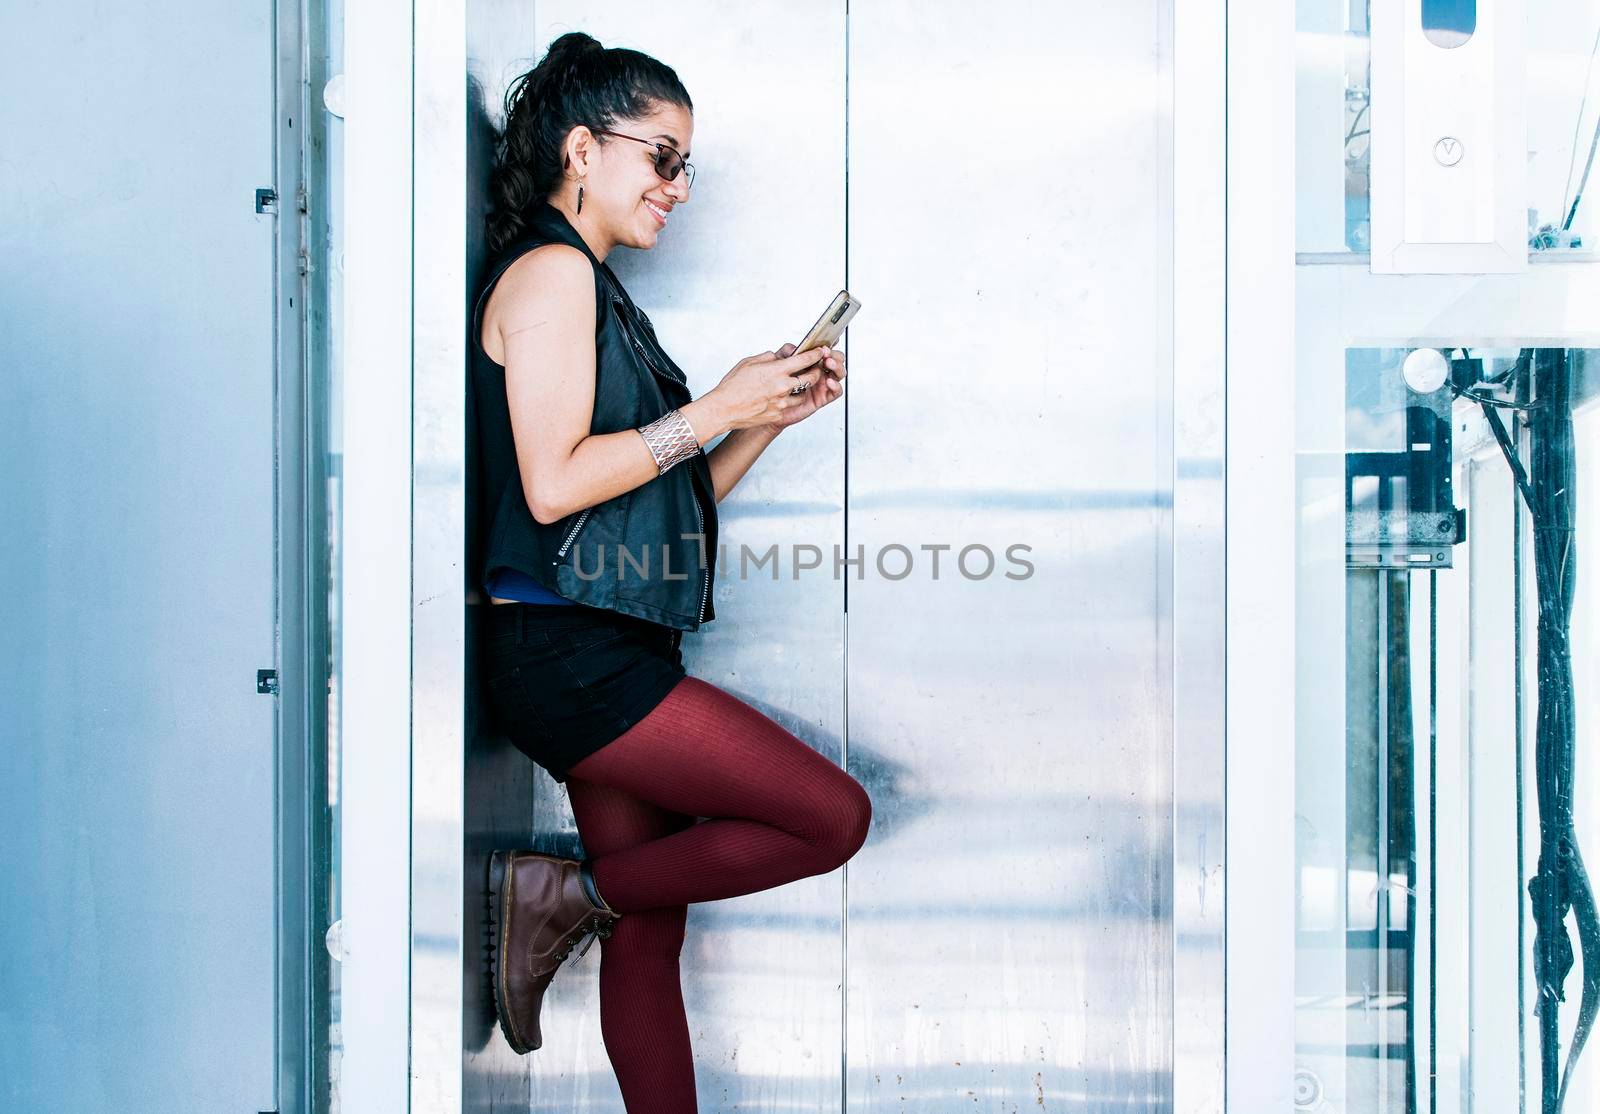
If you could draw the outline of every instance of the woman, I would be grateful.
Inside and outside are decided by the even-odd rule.
[[[692,101],[672,70],[651,57],[570,32],[509,90],[503,145],[491,183],[490,255],[472,324],[484,551],[477,570],[492,601],[484,659],[493,715],[514,743],[567,787],[586,858],[576,861],[528,851],[497,851],[490,863],[496,998],[502,1031],[518,1053],[540,1047],[539,1010],[545,988],[565,955],[586,936],[602,939],[600,982],[602,1034],[629,1111],[694,1111],[694,1073],[678,968],[688,904],[746,894],[835,869],[864,844],[872,812],[862,785],[760,711],[683,670],[680,637],[713,617],[717,506],[778,434],[842,396],[845,357],[824,347],[797,354],[791,345],[744,359],[698,400],[604,260],[615,246],[650,249],[691,186]]]

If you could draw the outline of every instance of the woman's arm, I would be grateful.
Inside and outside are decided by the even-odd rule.
[[[486,308],[484,347],[505,367],[508,405],[523,492],[535,520],[546,524],[639,487],[661,473],[639,429],[591,435],[595,382],[595,292],[591,264],[576,247],[551,243],[524,254],[500,279]],[[767,428],[804,405],[788,399],[788,384],[815,381],[823,374],[815,368],[820,352],[783,359],[767,353],[741,361],[714,390],[680,408],[701,446],[728,432],[735,448],[725,455],[721,446],[711,455],[720,460],[744,462],[730,472],[726,487],[718,479],[718,499],[736,482],[776,432]]]
[[[735,429],[706,456],[714,479],[715,498],[718,503],[736,486],[763,452],[781,432],[770,426]]]
[[[590,436],[595,384],[594,320],[596,311],[593,272],[585,255],[568,244],[551,244],[532,250],[512,265],[498,283],[486,311],[486,351],[503,350],[509,411],[522,486],[532,515],[543,524],[558,522],[568,514],[635,489],[659,475],[659,466],[637,429]],[[729,429],[717,399],[705,398],[683,408],[702,446]]]
[[[847,374],[844,352],[824,347],[825,355],[819,366],[823,373],[803,396],[786,400],[787,408],[777,420],[757,426],[736,429],[708,454],[718,503],[741,480],[761,454],[784,429],[803,420],[842,395],[843,381]],[[787,342],[774,355],[786,359],[795,353],[795,345]]]

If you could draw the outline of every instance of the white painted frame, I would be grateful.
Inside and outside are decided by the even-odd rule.
[[[343,961],[341,1105],[346,1112],[460,1111],[463,1042],[463,807],[465,411],[466,26],[464,0],[395,7],[370,0],[348,0],[345,13],[348,104],[346,323],[344,423],[343,728]]]
[[[1240,1112],[1293,1110],[1294,1043],[1295,667],[1295,197],[1295,6],[1271,0],[1231,0],[1227,13],[1226,602],[1227,721],[1226,1000],[1226,1110]]]
[[[341,1108],[348,1114],[402,1114],[410,1109],[411,774],[412,764],[411,558],[412,502],[413,121],[414,33],[412,6],[349,0],[344,8],[347,103],[345,341],[343,419],[342,628],[342,858],[340,875],[343,918]]]
[[[1169,128],[1171,142],[1172,288],[1171,414],[1173,479],[1172,554],[1173,781],[1174,791],[1172,888],[1173,974],[1173,1110],[1192,1114],[1221,1114],[1225,1107],[1225,857],[1226,847],[1225,578],[1226,196],[1226,91],[1227,5],[1225,0],[1173,4],[1169,33],[1173,115]]]
[[[1395,0],[1371,5],[1371,266],[1373,273],[1515,273],[1527,269],[1525,66],[1525,16],[1522,0],[1478,0],[1478,29],[1464,45],[1446,50],[1429,43],[1421,27],[1421,0]],[[1460,141],[1461,161],[1448,167],[1435,157],[1434,147],[1447,139]],[[1459,230],[1460,236],[1445,238],[1449,229]]]

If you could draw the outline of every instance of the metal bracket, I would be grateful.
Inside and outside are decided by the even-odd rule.
[[[279,683],[277,669],[258,669],[257,674],[257,692],[261,694],[279,695]]]
[[[268,188],[255,190],[255,211],[259,214],[278,215],[278,196],[275,190]]]

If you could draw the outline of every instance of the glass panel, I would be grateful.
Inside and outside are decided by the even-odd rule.
[[[1583,1004],[1585,965],[1571,955],[1588,949],[1594,1002],[1600,1005],[1600,921],[1577,859],[1599,839],[1600,781],[1578,777],[1577,747],[1593,734],[1596,611],[1592,538],[1600,503],[1581,480],[1594,475],[1600,444],[1594,351],[1555,346],[1495,350],[1465,346],[1448,349],[1354,348],[1346,350],[1338,410],[1302,414],[1301,524],[1297,893],[1297,1073],[1305,1109],[1371,1112],[1467,1111],[1469,1094],[1507,1102],[1475,1109],[1553,1110]],[[1600,1072],[1579,1060],[1565,1109],[1594,1109],[1600,1097]],[[1406,373],[1416,351],[1447,359],[1448,380],[1418,392]],[[1519,1071],[1526,1079],[1527,1104],[1517,1107]]]
[[[1584,1019],[1600,1008],[1600,918],[1580,862],[1600,849],[1600,778],[1584,757],[1595,741],[1600,639],[1600,497],[1600,362],[1590,322],[1598,267],[1579,252],[1518,275],[1373,275],[1356,253],[1367,251],[1367,129],[1383,101],[1368,102],[1368,6],[1361,0],[1312,0],[1298,14],[1296,422],[1298,531],[1296,638],[1296,1109],[1357,1114],[1600,1110],[1600,1070],[1583,1044]],[[1581,248],[1591,219],[1584,169],[1600,110],[1586,86],[1600,4],[1527,5],[1528,194],[1534,248]],[[1474,28],[1441,8],[1436,23],[1464,34]]]
[[[1421,19],[1424,32],[1429,41],[1443,48],[1453,48],[1465,44],[1473,35],[1477,22],[1477,0],[1421,0]]]
[[[1300,186],[1297,247],[1300,252],[1367,252],[1370,247],[1369,202],[1371,113],[1383,107],[1371,103],[1369,3],[1365,0],[1301,0],[1297,16],[1297,139]],[[1594,63],[1600,44],[1600,5],[1591,0],[1526,4],[1527,196],[1529,243],[1537,251],[1593,249],[1597,229],[1590,169],[1600,131],[1600,89],[1596,88]],[[1476,0],[1423,0],[1423,18],[1429,39],[1441,46],[1460,46],[1470,38],[1477,24]]]

